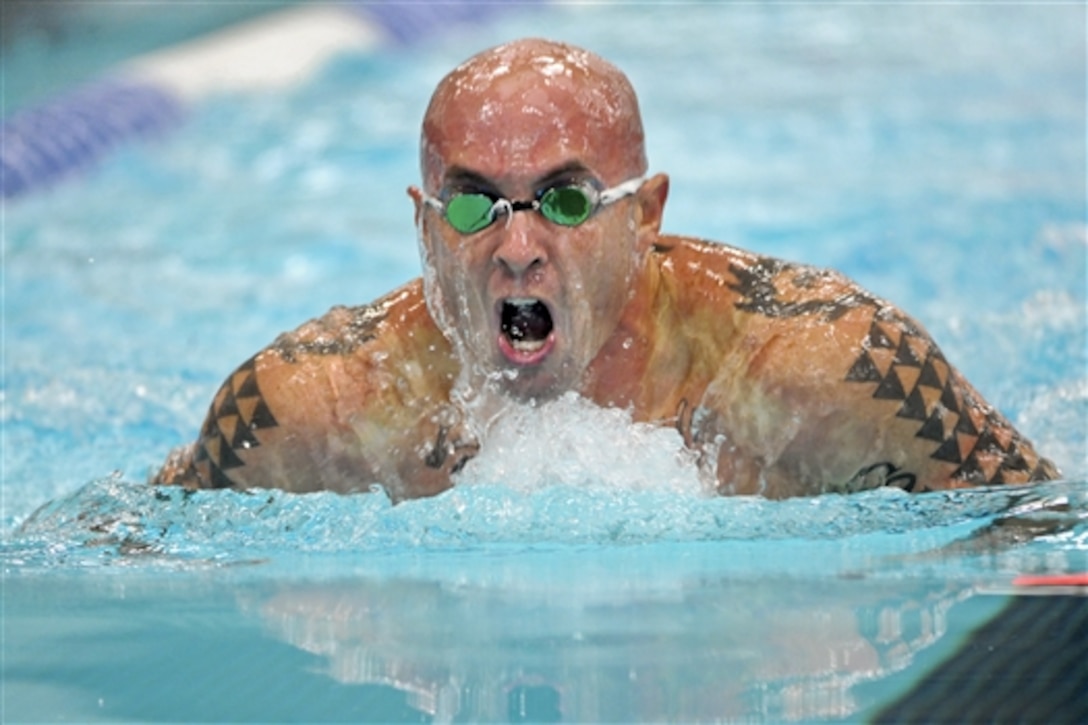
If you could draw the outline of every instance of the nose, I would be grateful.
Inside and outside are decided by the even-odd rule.
[[[499,230],[500,239],[493,255],[494,261],[507,273],[515,278],[519,278],[544,266],[548,260],[546,250],[539,235],[540,231],[535,218],[537,214],[531,213],[513,213],[506,219],[500,219],[498,223],[505,227]]]

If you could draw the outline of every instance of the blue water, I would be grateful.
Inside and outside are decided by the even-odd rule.
[[[214,98],[163,139],[127,147],[77,179],[5,205],[3,415],[4,712],[7,719],[262,720],[851,720],[872,717],[962,650],[974,630],[1009,606],[1015,575],[1088,571],[1088,391],[1085,22],[1084,6],[683,5],[583,5],[538,9],[408,49],[342,59],[295,92]],[[626,69],[641,95],[652,169],[671,173],[668,230],[732,242],[765,253],[837,268],[914,314],[980,391],[1062,468],[1068,480],[1035,488],[910,496],[890,491],[779,502],[704,498],[675,437],[569,401],[549,412],[567,422],[510,434],[466,469],[461,486],[441,496],[393,507],[380,495],[155,491],[141,483],[172,446],[192,440],[225,373],[281,333],[339,303],[363,303],[420,273],[406,186],[417,181],[418,122],[435,81],[465,56],[507,38],[541,32],[593,48]]]

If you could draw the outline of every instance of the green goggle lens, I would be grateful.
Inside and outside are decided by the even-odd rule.
[[[459,194],[450,199],[446,204],[445,215],[450,224],[458,231],[466,234],[476,232],[489,226],[495,219],[493,208],[495,203],[493,199],[483,194]]]
[[[506,214],[525,209],[536,208],[548,221],[565,226],[576,226],[586,221],[593,212],[594,202],[587,190],[579,186],[565,186],[547,189],[537,202],[506,202]],[[445,215],[450,225],[460,233],[469,234],[482,230],[493,223],[502,204],[486,194],[474,193],[455,194],[445,205]]]
[[[488,227],[501,215],[509,215],[521,211],[537,211],[553,224],[571,227],[577,226],[588,220],[597,210],[638,192],[646,177],[631,178],[611,188],[600,191],[589,183],[574,183],[543,189],[531,200],[513,200],[492,194],[476,192],[455,193],[446,201],[422,193],[424,203],[440,212],[454,229],[463,234],[472,234]]]
[[[548,189],[540,199],[540,211],[546,218],[554,223],[565,226],[576,226],[586,221],[592,212],[593,208],[591,200],[583,188],[575,186],[566,186]]]

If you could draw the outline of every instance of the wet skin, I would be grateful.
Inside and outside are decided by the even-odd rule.
[[[580,387],[584,373],[605,344],[637,319],[637,278],[658,233],[668,182],[661,174],[647,182],[637,195],[603,209],[579,226],[565,227],[549,222],[538,213],[516,213],[475,234],[461,235],[421,201],[421,189],[411,189],[426,265],[435,272],[427,298],[472,373],[517,372],[502,383],[503,391],[519,399],[546,398]],[[461,191],[487,191],[512,200],[527,200],[555,183],[593,181],[602,189],[645,174],[641,124],[629,120],[638,110],[626,78],[594,57],[571,49],[538,44],[501,49],[457,69],[440,85],[423,121],[422,172],[426,192],[440,197]],[[504,300],[539,300],[547,309],[552,324],[550,337],[536,354],[518,354],[501,328]]]
[[[277,487],[292,490],[358,491],[379,482],[395,500],[440,493],[485,440],[488,422],[512,401],[547,400],[571,390],[603,406],[627,407],[635,420],[676,427],[720,492],[789,496],[891,485],[914,491],[1056,478],[1059,472],[955,371],[922,328],[905,314],[835,273],[754,255],[732,247],[659,233],[669,185],[665,174],[650,175],[634,194],[604,207],[579,226],[561,226],[532,210],[500,215],[492,225],[469,235],[456,231],[426,198],[481,192],[515,201],[530,200],[557,183],[584,182],[605,189],[647,173],[641,123],[633,90],[620,72],[600,58],[568,46],[530,39],[487,51],[452,72],[438,87],[424,119],[421,152],[422,188],[410,188],[426,274],[370,306],[338,309],[283,336],[233,374],[216,397],[197,443],[174,452],[153,481],[199,487]]]

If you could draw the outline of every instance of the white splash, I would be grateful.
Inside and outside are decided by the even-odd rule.
[[[613,408],[601,408],[572,392],[542,404],[512,404],[493,420],[484,438],[480,452],[458,475],[455,485],[498,484],[525,491],[553,485],[624,490],[665,490],[701,494],[705,489],[700,479],[695,453],[685,447],[681,437],[674,428],[632,421],[629,411]]]

